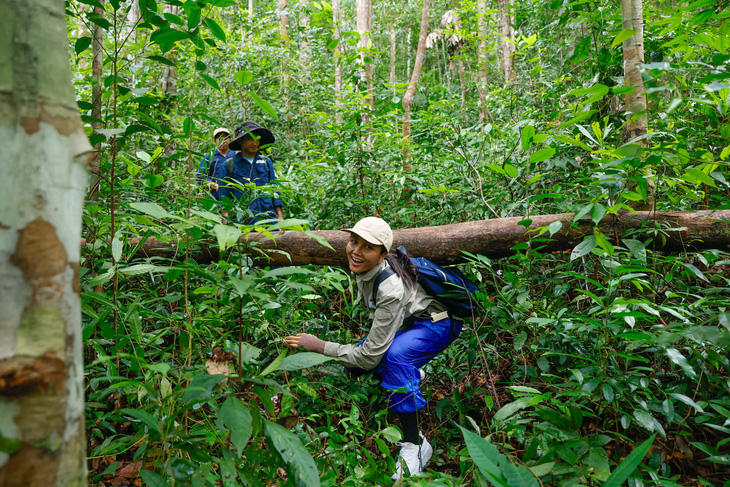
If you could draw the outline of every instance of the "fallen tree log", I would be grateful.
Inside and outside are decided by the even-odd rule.
[[[465,222],[438,226],[400,229],[394,229],[394,246],[404,245],[413,256],[423,256],[443,265],[465,262],[463,251],[495,258],[513,255],[516,244],[529,243],[544,252],[571,250],[587,236],[593,234],[595,226],[589,218],[573,223],[574,213],[533,216],[529,218],[517,217]],[[642,241],[650,240],[654,250],[675,251],[705,249],[730,250],[730,209],[680,212],[625,212],[606,216],[597,227],[613,244],[630,234]],[[348,234],[338,230],[322,230],[309,232],[326,240],[333,249],[323,246],[313,238],[301,232],[289,231],[274,234],[274,240],[256,232],[242,238],[246,246],[245,253],[254,258],[257,265],[270,265],[283,266],[312,264],[323,265],[346,265],[345,250]],[[177,244],[148,238],[138,249],[136,257],[161,257],[178,260],[183,260],[184,252]],[[200,264],[210,263],[219,259],[219,252],[214,243],[196,242],[188,256]],[[539,229],[559,221],[563,226],[551,236],[549,232],[540,234]],[[134,247],[140,243],[140,239],[131,239],[129,243]]]

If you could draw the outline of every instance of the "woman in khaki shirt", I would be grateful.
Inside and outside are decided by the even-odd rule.
[[[313,335],[304,333],[286,337],[285,342],[292,347],[300,347],[339,359],[356,375],[368,371],[381,376],[381,386],[389,392],[389,400],[394,411],[398,413],[404,435],[393,479],[397,480],[404,476],[404,463],[411,475],[420,475],[434,451],[427,439],[419,432],[418,413],[426,404],[419,387],[424,375],[420,369],[455,340],[461,331],[461,321],[452,321],[444,306],[428,294],[417,281],[416,271],[407,256],[399,252],[389,254],[393,241],[392,229],[384,220],[374,217],[361,219],[353,228],[345,230],[351,234],[346,249],[349,269],[355,274],[359,301],[368,304],[372,324],[366,339],[357,344],[342,344],[325,341]],[[376,297],[372,293],[377,276],[387,268],[392,268],[394,272],[379,284]]]

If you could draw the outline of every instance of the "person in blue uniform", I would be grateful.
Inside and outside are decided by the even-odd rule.
[[[228,145],[230,150],[237,151],[227,163],[228,168],[227,183],[221,190],[221,198],[230,198],[235,202],[235,206],[247,208],[248,217],[234,219],[251,224],[262,220],[283,219],[282,202],[278,193],[270,190],[258,192],[252,189],[241,187],[251,183],[258,187],[265,186],[271,186],[276,179],[273,161],[267,156],[260,154],[260,150],[271,146],[275,141],[274,135],[267,129],[251,121],[246,121],[236,127],[234,140]]]
[[[229,151],[230,133],[226,128],[216,128],[213,135],[213,141],[216,148],[210,153],[206,154],[204,158],[200,161],[199,169],[196,176],[201,183],[209,189],[211,196],[215,199],[220,201],[220,186],[222,186],[227,175],[226,158],[234,154]]]

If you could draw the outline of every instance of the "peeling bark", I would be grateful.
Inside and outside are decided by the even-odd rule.
[[[63,0],[4,0],[0,5],[0,18],[5,29],[0,37],[0,66],[11,67],[12,72],[0,69],[0,164],[3,176],[0,180],[0,308],[0,423],[3,447],[0,453],[0,486],[70,487],[86,485],[80,295],[78,282],[82,207],[88,168],[85,155],[90,149],[78,112],[69,64]]]

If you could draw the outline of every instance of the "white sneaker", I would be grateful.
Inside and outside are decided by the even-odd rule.
[[[420,376],[420,380],[422,381],[424,380],[426,375],[424,370],[423,369],[419,369]]]
[[[391,478],[395,481],[400,480],[404,475],[404,463],[408,470],[408,473],[412,476],[417,476],[421,474],[431,457],[433,452],[433,448],[424,436],[420,435],[421,446],[408,442],[404,442],[398,443],[401,447],[396,463],[396,471]]]

